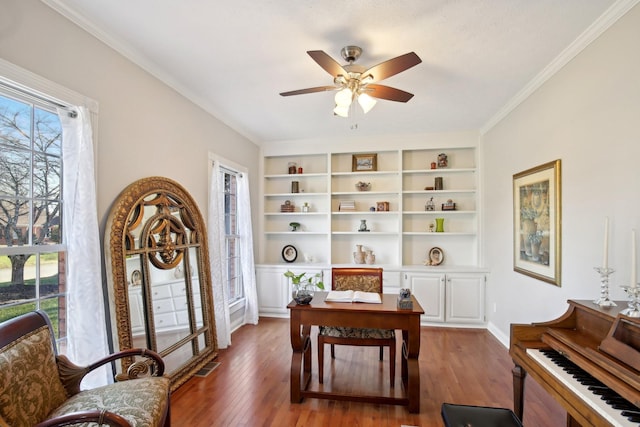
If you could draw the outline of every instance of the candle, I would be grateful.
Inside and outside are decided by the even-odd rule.
[[[608,268],[608,249],[609,227],[609,221],[608,217],[605,217],[604,239],[603,255],[602,266],[603,270]]]
[[[632,256],[631,263],[631,282],[630,286],[634,288],[637,286],[637,270],[636,257],[637,259],[636,252],[636,233],[634,228],[632,231],[632,235],[631,258]]]

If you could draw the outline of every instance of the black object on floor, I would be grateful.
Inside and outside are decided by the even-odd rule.
[[[522,427],[521,423],[514,413],[510,409],[462,405],[442,403],[441,414],[446,427]]]

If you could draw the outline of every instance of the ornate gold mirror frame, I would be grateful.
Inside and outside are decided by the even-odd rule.
[[[111,316],[115,346],[120,350],[136,347],[148,348],[161,354],[167,367],[166,373],[171,379],[171,391],[175,390],[218,354],[206,231],[201,213],[191,196],[180,184],[164,177],[149,177],[137,181],[125,188],[115,201],[109,216],[106,228],[110,238],[105,239],[105,258],[107,263]],[[121,368],[123,372],[133,363],[133,359],[123,359]]]

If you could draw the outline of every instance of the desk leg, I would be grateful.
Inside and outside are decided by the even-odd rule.
[[[409,402],[409,413],[420,413],[420,376],[418,359],[420,347],[420,332],[419,315],[416,322],[413,322],[409,330],[403,332],[403,354],[402,375]]]
[[[299,314],[292,310],[290,314],[290,335],[292,350],[292,356],[290,376],[290,399],[291,403],[300,403],[302,399],[301,391],[307,388],[311,375],[311,351],[310,326],[301,326]]]

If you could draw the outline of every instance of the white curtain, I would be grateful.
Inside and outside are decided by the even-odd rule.
[[[224,196],[219,162],[215,161],[212,168],[210,186],[208,229],[209,255],[210,259],[214,304],[218,348],[227,348],[231,343],[230,309],[227,303],[228,297],[228,290],[226,286],[226,258]]]
[[[258,309],[257,292],[253,251],[252,224],[248,173],[243,173],[237,177],[238,181],[238,188],[237,192],[238,202],[238,223],[240,238],[240,247],[242,270],[242,276],[245,299],[244,323],[258,324]]]
[[[80,365],[86,365],[92,363],[108,354],[107,334],[101,272],[101,259],[94,170],[94,155],[90,111],[83,107],[72,107],[77,114],[72,118],[67,109],[59,109],[58,113],[63,129],[62,143],[63,149],[63,231],[67,249],[67,324],[68,346],[66,353],[73,362]],[[108,364],[83,379],[83,387],[91,388],[107,384],[109,380]]]

